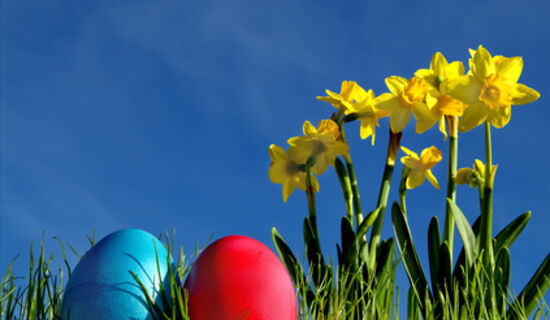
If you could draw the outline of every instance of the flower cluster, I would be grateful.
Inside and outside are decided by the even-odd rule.
[[[348,152],[348,145],[340,139],[341,137],[339,129],[337,125],[334,121],[329,119],[320,121],[316,129],[309,121],[304,122],[303,129],[304,136],[295,137],[291,138],[287,141],[290,146],[287,153],[282,147],[275,145],[269,146],[269,153],[272,161],[269,171],[269,177],[273,183],[283,184],[283,199],[285,203],[289,195],[293,193],[295,187],[305,191],[307,187],[307,178],[306,174],[312,172],[319,175],[326,171],[329,164],[334,165],[335,158]],[[314,175],[310,175],[314,192],[319,191],[319,185]]]
[[[436,124],[446,140],[449,134],[456,138],[457,131],[464,132],[471,130],[486,121],[497,128],[501,128],[509,122],[511,115],[511,105],[519,105],[537,100],[540,96],[538,92],[523,84],[517,83],[523,69],[523,61],[521,57],[492,56],[481,44],[477,50],[470,49],[469,69],[466,73],[463,63],[459,61],[448,62],[441,52],[433,54],[429,69],[418,69],[411,78],[390,76],[384,80],[389,91],[376,96],[372,90],[366,90],[354,81],[343,81],[339,93],[326,90],[327,96],[318,96],[317,99],[329,103],[338,110],[330,120],[322,120],[316,128],[306,121],[303,128],[304,136],[288,139],[290,147],[287,154],[282,148],[274,145],[270,146],[269,151],[272,162],[269,175],[272,182],[283,185],[283,198],[284,202],[296,187],[306,191],[306,172],[309,168],[317,176],[323,173],[329,164],[333,164],[336,156],[346,155],[348,150],[343,131],[343,123],[355,120],[360,120],[360,136],[363,140],[371,136],[371,144],[375,143],[376,129],[379,125],[379,119],[389,116],[391,132],[395,134],[401,133],[411,119],[411,112],[416,120],[416,132],[421,135]],[[410,169],[406,188],[415,188],[423,182],[425,176],[439,190],[438,182],[429,169],[441,159],[441,152],[434,147],[423,150],[422,154],[430,154],[432,158],[427,162],[410,150],[402,148],[406,155],[401,161]],[[319,187],[315,176],[311,176],[312,185],[317,192]],[[464,171],[459,178],[464,179]]]
[[[296,187],[306,191],[309,211],[303,226],[306,258],[311,272],[305,273],[281,235],[273,228],[272,235],[277,251],[292,277],[307,310],[323,313],[321,318],[331,318],[326,311],[335,304],[331,297],[344,300],[346,319],[384,319],[388,308],[384,301],[393,301],[392,277],[396,276],[393,263],[397,246],[410,283],[407,310],[410,318],[439,319],[483,319],[526,318],[537,306],[539,297],[550,288],[550,253],[517,298],[509,299],[510,259],[509,248],[529,219],[530,211],[520,216],[494,236],[493,231],[493,188],[496,169],[492,156],[491,127],[502,128],[510,121],[512,105],[519,105],[538,100],[539,92],[518,82],[523,66],[522,57],[493,56],[481,45],[475,50],[470,50],[469,71],[460,60],[449,62],[439,51],[433,55],[429,69],[419,69],[409,78],[392,75],[384,80],[389,91],[376,96],[373,90],[366,90],[354,81],[343,81],[339,93],[326,90],[327,95],[316,97],[336,108],[330,119],[321,121],[317,127],[306,121],[303,128],[304,136],[288,139],[288,154],[283,148],[273,145],[269,149],[272,161],[269,176],[272,182],[282,184],[284,202]],[[417,153],[401,145],[403,131],[414,116],[417,134],[422,134],[437,124],[449,147],[446,185],[445,216],[441,232],[437,215],[432,217],[427,233],[430,283],[420,263],[407,218],[414,216],[414,205],[410,212],[406,204],[407,191],[418,187],[428,180],[437,190],[441,188],[432,168],[443,159],[442,152],[433,145]],[[389,139],[377,203],[368,214],[364,213],[354,167],[346,140],[346,123],[360,120],[360,138],[375,141],[376,129],[384,117],[389,117]],[[315,193],[319,190],[318,178],[330,165],[334,165],[343,193],[346,210],[340,224],[341,242],[337,245],[338,267],[327,264],[323,254],[317,224]],[[484,123],[485,147],[485,161],[475,160],[473,167],[458,169],[458,135]],[[474,224],[470,223],[457,204],[457,185],[466,185],[479,189],[480,216]],[[395,237],[382,239],[382,227],[399,150],[403,152],[398,198],[391,206],[391,220]],[[454,252],[455,228],[462,239],[463,249],[457,257]],[[318,288],[346,288],[342,296]],[[333,279],[342,279],[342,283],[333,284]],[[430,203],[422,203],[423,211]],[[311,299],[322,295],[325,299]]]

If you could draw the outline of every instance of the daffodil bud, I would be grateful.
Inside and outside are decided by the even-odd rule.
[[[464,185],[466,184],[473,188],[479,187],[479,186],[483,185],[484,181],[483,177],[479,174],[479,172],[474,170],[471,168],[462,168],[457,171],[457,172],[455,180],[456,184],[460,185]]]

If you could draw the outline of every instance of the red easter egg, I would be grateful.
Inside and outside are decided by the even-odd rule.
[[[188,309],[191,320],[233,320],[237,319],[256,320],[297,320],[297,308],[295,292],[290,278],[284,266],[270,249],[263,244],[249,237],[237,235],[233,235],[215,241],[202,252],[192,268],[184,286],[189,292]]]

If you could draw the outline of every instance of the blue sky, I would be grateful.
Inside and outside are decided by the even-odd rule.
[[[283,204],[280,185],[271,184],[266,174],[269,166],[268,146],[273,143],[283,146],[289,137],[299,135],[304,120],[316,122],[334,112],[330,105],[314,100],[328,88],[338,92],[342,80],[354,80],[380,94],[385,91],[384,78],[391,75],[410,77],[416,69],[428,67],[433,52],[440,51],[450,60],[468,61],[468,49],[482,44],[493,54],[524,57],[525,65],[520,82],[537,89],[543,95],[536,103],[514,107],[512,121],[502,130],[493,130],[494,162],[499,165],[495,188],[494,231],[528,209],[533,211],[531,222],[512,248],[512,289],[520,290],[550,250],[548,233],[550,205],[547,200],[549,173],[543,166],[549,156],[547,136],[549,69],[547,55],[550,38],[547,15],[550,5],[544,0],[509,1],[351,1],[347,3],[322,1],[126,1],[64,2],[2,1],[1,78],[1,160],[0,269],[4,271],[12,257],[22,254],[15,265],[22,276],[26,271],[30,241],[38,241],[44,229],[46,248],[60,254],[53,236],[58,236],[81,252],[87,250],[86,236],[95,228],[98,238],[123,227],[138,227],[155,234],[176,228],[176,241],[190,255],[197,243],[202,247],[212,234],[216,238],[232,234],[245,234],[271,246],[270,230],[274,225],[298,253],[303,251],[301,222],[307,211],[304,193],[296,192]],[[375,147],[359,139],[358,124],[352,124],[347,131],[358,176],[364,209],[374,208],[386,151],[388,120],[382,120]],[[339,238],[339,220],[345,211],[336,176],[330,171],[319,178],[318,211],[323,248],[335,258],[335,243]],[[443,221],[444,195],[427,184],[409,192],[408,204],[410,225],[423,263],[427,262],[426,233],[430,217],[437,214]],[[470,166],[475,158],[483,158],[482,130],[477,129],[460,136],[459,167]],[[420,137],[409,124],[401,143],[416,151],[431,145],[447,149],[436,127]],[[471,221],[478,215],[476,192],[461,186],[457,201]],[[444,186],[446,167],[445,160],[433,172]],[[404,293],[408,284],[402,268],[397,282]],[[388,217],[383,229],[383,238],[394,235]]]

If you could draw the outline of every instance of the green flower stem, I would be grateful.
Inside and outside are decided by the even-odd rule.
[[[406,183],[408,175],[410,172],[410,168],[406,167],[408,166],[403,166],[401,177],[401,179],[399,189],[399,193],[401,208],[406,217],[406,213],[407,211],[406,208],[406,196],[407,190]]]
[[[359,226],[363,220],[363,216],[358,187],[357,181],[353,164],[349,153],[344,155],[344,161],[345,159],[347,169],[349,173],[352,193],[353,206],[355,213],[356,226]]]
[[[478,191],[480,206],[480,210],[483,210],[483,206],[484,200],[483,202],[484,190],[484,186],[481,184],[477,187]]]
[[[363,220],[362,206],[361,206],[359,190],[353,163],[350,156],[349,152],[343,155],[345,161],[349,176],[351,186],[353,206],[355,214],[356,226],[359,226]],[[340,131],[342,141],[346,142],[346,138],[344,128],[344,123],[343,118],[338,120],[338,124]]]
[[[480,227],[480,247],[485,251],[485,263],[490,263],[488,267],[494,265],[494,259],[492,241],[492,205],[493,187],[492,170],[493,172],[492,163],[492,154],[491,137],[490,124],[487,120],[485,123],[485,145],[486,159],[484,183],[483,202]]]
[[[306,191],[308,204],[309,214],[310,217],[316,217],[316,210],[315,191],[312,182],[311,172],[311,168],[310,167],[306,167]]]
[[[340,125],[342,117],[346,108],[345,106],[341,106],[338,110],[335,116],[334,117],[334,121],[339,125]]]
[[[447,193],[446,197],[450,199],[454,202],[456,202],[456,177],[457,167],[458,145],[458,133],[457,126],[458,118],[455,116],[446,116],[446,120],[449,128],[449,159],[447,181]],[[454,218],[451,212],[448,202],[447,201],[443,239],[444,243],[446,241],[448,246],[451,259],[453,261],[454,226]]]
[[[350,222],[353,222],[353,197],[350,180],[349,174],[347,170],[342,161],[338,157],[335,160],[335,166],[342,190],[346,206],[346,214]]]
[[[387,203],[395,161],[400,144],[400,141],[402,134],[401,132],[393,133],[390,128],[390,134],[386,162],[379,194],[377,208],[380,208],[380,212],[374,223],[369,244],[370,246],[369,268],[373,271],[375,260],[377,247],[379,243],[385,210]]]

